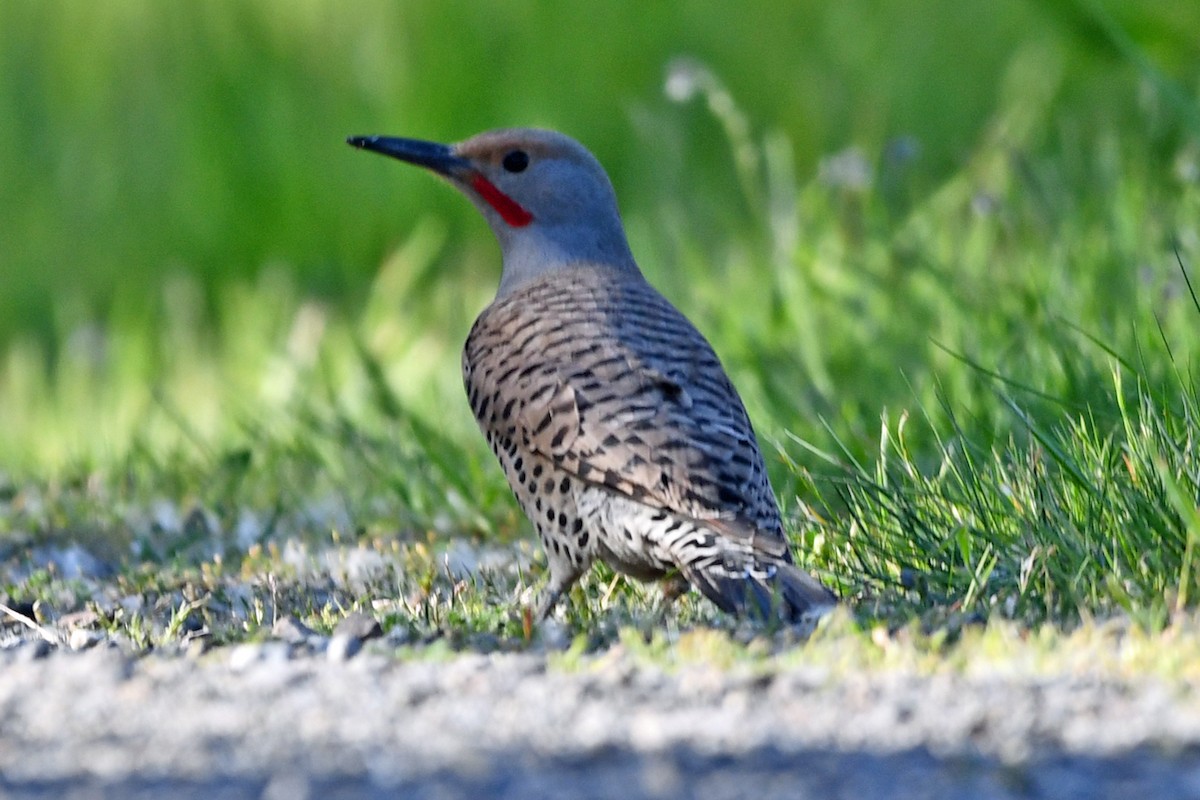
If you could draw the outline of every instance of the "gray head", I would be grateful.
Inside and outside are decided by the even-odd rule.
[[[425,167],[443,176],[473,201],[487,219],[503,251],[503,269],[498,296],[506,294],[528,281],[553,270],[567,268],[586,262],[638,273],[623,230],[612,185],[600,163],[578,142],[558,132],[538,129],[513,128],[486,132],[454,145],[391,137],[351,137],[347,143]]]

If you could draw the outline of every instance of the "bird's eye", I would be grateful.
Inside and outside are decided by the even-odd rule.
[[[528,154],[522,150],[515,150],[506,154],[502,161],[502,166],[506,171],[514,173],[520,173],[526,169],[530,160]]]

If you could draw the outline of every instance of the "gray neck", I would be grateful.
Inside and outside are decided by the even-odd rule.
[[[542,226],[535,225],[525,229],[513,230],[501,222],[502,228],[496,231],[503,253],[503,269],[497,297],[503,297],[527,283],[552,271],[584,263],[608,267],[639,276],[641,273],[634,260],[623,231],[619,225],[615,229],[593,226],[570,226],[566,225]]]

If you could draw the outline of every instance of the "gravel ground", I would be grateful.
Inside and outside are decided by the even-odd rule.
[[[280,641],[218,649],[199,658],[159,655],[135,658],[104,644],[77,653],[26,641],[0,650],[0,797],[229,798],[537,797],[862,798],[1200,798],[1200,693],[1189,683],[1078,676],[916,674],[797,666],[767,675],[697,665],[666,672],[616,646],[565,669],[545,655],[465,653],[446,658],[397,658],[385,640],[313,650]]]

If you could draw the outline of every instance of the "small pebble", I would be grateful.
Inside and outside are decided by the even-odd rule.
[[[76,628],[70,631],[68,639],[68,644],[71,650],[78,651],[89,649],[93,647],[103,640],[103,635],[97,632],[83,628]]]
[[[362,648],[362,640],[357,638],[336,633],[329,641],[326,652],[327,658],[332,662],[344,662],[355,656]]]
[[[42,624],[53,624],[58,617],[58,614],[52,605],[43,600],[39,599],[34,602],[33,607],[33,619]]]
[[[236,672],[241,672],[258,663],[281,664],[291,659],[291,646],[284,642],[264,642],[243,644],[234,647],[229,656],[229,668]]]
[[[294,644],[302,644],[319,636],[316,632],[304,624],[292,615],[285,615],[276,620],[272,628],[272,636],[283,641]]]
[[[336,627],[333,634],[335,638],[340,637],[347,637],[362,641],[383,636],[383,631],[381,625],[375,618],[361,611],[355,611],[347,615]]]
[[[567,627],[556,619],[548,618],[539,624],[537,630],[540,641],[548,650],[565,650],[570,646],[572,639]]]
[[[41,638],[36,638],[25,642],[17,648],[17,661],[22,662],[30,662],[42,659],[49,655],[54,650],[54,646],[49,642]]]
[[[185,640],[184,649],[185,655],[189,658],[195,659],[207,653],[212,648],[212,637],[209,635],[191,637]]]
[[[91,628],[97,626],[100,621],[99,615],[93,610],[89,609],[72,612],[63,615],[58,619],[58,623],[61,627],[68,628]]]

